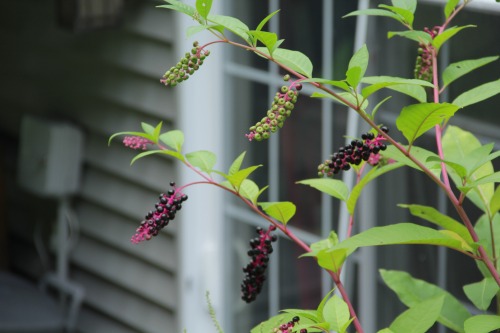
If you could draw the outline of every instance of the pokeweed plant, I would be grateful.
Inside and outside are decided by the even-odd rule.
[[[303,257],[312,257],[331,276],[338,294],[327,294],[316,309],[288,309],[255,327],[251,333],[330,332],[348,332],[352,326],[357,333],[365,332],[340,277],[344,262],[360,247],[402,244],[421,244],[447,247],[473,259],[483,276],[482,280],[462,287],[479,314],[473,315],[450,293],[430,283],[414,278],[405,272],[380,270],[382,279],[408,308],[378,333],[426,332],[436,321],[456,332],[483,333],[500,328],[500,315],[487,312],[500,290],[500,277],[498,261],[500,253],[500,186],[494,187],[500,180],[500,172],[494,170],[492,160],[500,156],[500,151],[493,152],[493,144],[483,144],[471,133],[450,124],[451,118],[460,110],[500,93],[500,79],[483,84],[461,94],[450,103],[441,101],[442,92],[456,80],[476,69],[498,60],[498,55],[452,63],[440,72],[438,58],[443,44],[463,30],[474,26],[451,26],[453,19],[470,1],[448,0],[444,8],[444,23],[417,31],[413,26],[417,0],[392,0],[392,5],[382,4],[375,8],[352,12],[345,16],[370,15],[382,16],[398,21],[406,29],[388,33],[388,37],[400,36],[414,41],[418,54],[415,67],[415,78],[380,76],[365,76],[370,53],[364,45],[351,58],[343,81],[312,77],[313,64],[303,53],[280,47],[285,42],[272,32],[263,30],[266,24],[278,11],[269,14],[253,30],[235,17],[210,14],[212,0],[197,0],[195,7],[176,0],[164,0],[167,4],[159,6],[186,14],[199,24],[187,30],[189,36],[204,30],[211,32],[215,39],[204,44],[196,42],[180,61],[168,70],[160,81],[166,86],[173,87],[192,76],[208,58],[210,44],[221,43],[246,50],[275,63],[288,73],[284,77],[285,84],[276,93],[262,119],[250,127],[246,136],[249,141],[263,141],[280,129],[295,110],[295,104],[304,83],[317,89],[310,97],[332,99],[352,108],[372,129],[334,152],[310,173],[320,177],[297,181],[297,184],[310,186],[339,200],[345,204],[350,215],[346,240],[340,241],[333,230],[328,238],[308,245],[287,228],[297,209],[292,202],[263,202],[258,199],[268,186],[261,187],[248,178],[261,164],[242,168],[245,152],[235,159],[226,171],[215,170],[216,154],[203,150],[186,153],[182,151],[184,136],[180,130],[162,131],[162,122],[155,126],[143,123],[141,132],[120,132],[109,139],[124,135],[123,144],[132,149],[143,150],[132,161],[154,154],[163,154],[175,158],[199,176],[199,181],[179,186],[171,182],[171,187],[145,216],[132,239],[133,244],[151,239],[173,220],[187,199],[185,191],[193,185],[210,184],[232,194],[269,223],[268,230],[257,228],[258,236],[250,241],[250,263],[245,267],[241,293],[243,301],[250,302],[257,298],[261,289],[277,232],[282,232],[305,251]],[[377,177],[401,167],[410,167],[426,174],[445,194],[459,216],[459,221],[431,207],[415,204],[400,205],[414,215],[434,224],[437,228],[426,227],[415,223],[395,223],[352,234],[357,201],[365,186]],[[370,110],[367,102],[375,92],[387,88],[415,98],[416,103],[403,107],[396,121],[396,130],[377,123],[377,112],[387,99],[383,100]],[[417,139],[430,130],[435,130],[436,152],[416,146]],[[334,176],[343,172],[355,172],[357,181],[352,189]],[[484,213],[475,223],[464,207],[465,200],[469,200]],[[392,133],[398,130],[407,141],[402,143],[395,140]],[[433,92],[428,99],[426,88]]]

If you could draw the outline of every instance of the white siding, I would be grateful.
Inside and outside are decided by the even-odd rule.
[[[173,48],[174,28],[173,17],[169,11],[155,8],[156,2],[126,0],[126,12],[121,28],[76,34],[57,28],[55,16],[55,1],[10,1],[0,3],[0,36],[3,48],[0,53],[2,84],[0,91],[0,161],[3,165],[3,177],[6,182],[7,210],[10,267],[19,273],[36,278],[43,271],[31,240],[35,222],[47,225],[54,221],[56,205],[52,200],[35,198],[17,188],[15,180],[19,124],[24,114],[35,114],[70,120],[84,130],[86,139],[81,191],[71,201],[80,225],[80,238],[72,253],[70,273],[71,279],[86,287],[86,296],[78,326],[80,332],[96,333],[103,332],[179,332],[176,307],[178,302],[177,281],[176,221],[152,242],[132,246],[129,240],[146,212],[152,209],[159,193],[168,189],[168,183],[176,178],[175,166],[169,158],[154,157],[128,165],[135,153],[124,148],[117,139],[109,148],[106,141],[114,131],[140,130],[140,121],[155,123],[163,119],[166,129],[175,125],[177,104],[175,92],[162,86],[158,80],[166,69],[176,62]]]

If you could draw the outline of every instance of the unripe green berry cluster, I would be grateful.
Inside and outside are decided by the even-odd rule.
[[[433,46],[429,44],[419,43],[418,53],[414,70],[414,74],[415,78],[427,81],[432,81],[433,71],[432,56],[432,52]],[[432,29],[424,28],[424,31],[428,33],[433,39],[437,36],[440,27],[437,26]]]
[[[267,268],[269,260],[269,256],[273,251],[272,242],[276,241],[278,238],[270,233],[276,229],[272,224],[266,232],[260,226],[256,230],[258,234],[258,237],[251,239],[249,243],[251,247],[247,254],[251,258],[251,262],[244,267],[243,270],[245,277],[241,285],[241,297],[245,302],[249,303],[255,300],[262,288],[265,280],[265,272]]]
[[[291,321],[287,322],[289,323],[281,324],[280,326],[273,329],[273,333],[290,333],[295,332],[300,333],[308,333],[307,329],[304,328],[299,331],[293,331],[293,327],[298,324],[300,320],[300,316],[294,316]]]
[[[261,141],[269,138],[271,133],[275,133],[278,129],[283,127],[285,121],[292,113],[298,98],[299,92],[302,88],[302,84],[298,83],[295,81],[288,85],[283,85],[275,95],[271,108],[267,111],[267,115],[254,125],[249,128],[249,133],[244,135],[251,141],[254,139],[258,141]],[[284,81],[290,81],[290,76],[285,74]]]
[[[183,81],[187,80],[191,76],[200,68],[203,63],[205,59],[211,53],[207,50],[203,50],[199,45],[198,42],[194,42],[193,47],[190,52],[185,53],[185,55],[175,66],[170,68],[163,76],[163,78],[159,81],[166,86],[175,86]]]
[[[326,160],[318,166],[318,176],[331,176],[340,172],[349,170],[352,165],[360,165],[364,161],[372,165],[377,165],[380,157],[379,152],[386,149],[385,138],[379,133],[376,137],[373,132],[369,132],[361,135],[361,140],[352,140],[350,144],[339,148],[338,151],[331,155],[331,159]],[[381,126],[380,130],[388,134],[389,129],[385,126]]]

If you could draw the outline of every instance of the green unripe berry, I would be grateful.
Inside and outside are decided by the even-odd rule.
[[[294,106],[294,104],[289,101],[285,103],[285,108],[289,110],[293,110]]]
[[[256,129],[257,134],[258,133],[262,133],[264,130],[262,126],[258,126]]]
[[[282,121],[280,122],[278,122],[278,127],[281,128],[284,126],[284,122]]]
[[[168,79],[173,80],[175,79],[175,75],[174,74],[170,74],[168,78]]]
[[[286,117],[289,117],[291,114],[291,110],[287,110],[286,113]]]
[[[196,54],[198,50],[197,50],[196,46],[195,48],[192,48],[191,52],[194,56]]]
[[[286,113],[286,109],[282,107],[278,109],[278,111],[280,115],[284,115]]]
[[[285,81],[289,81],[290,80],[290,76],[291,75],[287,74],[283,76],[283,80]]]
[[[195,69],[189,69],[189,74],[192,75],[193,75],[195,71],[193,70]]]
[[[199,60],[198,62],[198,66],[199,64],[200,66],[203,64],[203,60]]]
[[[278,105],[274,104],[273,104],[271,109],[273,110],[271,111],[277,111],[278,109]]]
[[[277,126],[278,122],[276,119],[272,119],[274,120],[271,120],[270,125],[271,126]]]
[[[193,43],[193,47],[196,47],[200,44],[199,43],[198,41],[194,41]]]
[[[271,126],[270,129],[272,133],[273,131],[273,133],[277,131],[278,128],[275,126]]]
[[[179,63],[177,64],[176,64],[175,68],[178,69],[179,69],[183,66]]]
[[[289,98],[293,98],[295,96],[295,92],[293,90],[289,90],[287,93],[287,94]]]
[[[266,132],[262,133],[263,140],[264,139],[268,139],[270,136],[269,132]]]
[[[249,132],[250,130],[251,132],[256,130],[256,126],[252,126],[249,128]]]
[[[268,114],[268,118],[272,120],[277,116],[272,112],[269,112]]]
[[[205,53],[206,56],[209,56],[210,55],[210,51],[208,50],[206,50]]]
[[[288,91],[288,87],[284,85],[284,86],[281,87],[281,92],[283,93],[287,93]]]
[[[257,141],[261,141],[262,139],[262,135],[260,133],[256,133],[254,137]]]
[[[295,104],[297,101],[297,96],[294,96],[290,101]]]
[[[279,98],[278,101],[279,106],[280,105],[284,105],[286,101],[285,100],[284,98]]]
[[[268,131],[270,127],[269,124],[265,123],[267,124],[263,124],[262,127],[265,131]]]
[[[277,121],[281,123],[283,123],[285,119],[284,115],[280,115],[277,117]]]
[[[194,70],[198,70],[199,68],[200,67],[196,64],[194,64],[193,67]]]

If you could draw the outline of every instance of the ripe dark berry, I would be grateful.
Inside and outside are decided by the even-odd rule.
[[[372,131],[361,135],[361,140],[352,140],[350,144],[339,148],[338,151],[331,155],[331,160],[326,160],[318,166],[318,172],[319,176],[331,176],[338,173],[341,170],[348,171],[351,167],[351,165],[360,165],[362,161],[366,161],[373,166],[378,164],[379,158],[379,152],[386,149],[385,139],[380,133],[376,136]],[[380,130],[388,134],[389,129],[385,126],[381,126]]]
[[[169,224],[169,222],[175,218],[176,211],[182,209],[181,201],[187,200],[187,196],[178,190],[171,189],[166,194],[164,193],[160,194],[159,201],[155,205],[155,210],[147,213],[144,220],[140,222],[140,226],[136,229],[136,233],[132,236],[131,241],[134,243],[138,243],[145,240],[149,240],[153,237],[158,235],[161,229]],[[174,187],[175,183],[172,182],[169,184]]]
[[[271,231],[277,229],[271,225],[266,232],[259,226],[256,230],[259,236],[250,240],[251,249],[247,253],[251,258],[251,262],[244,267],[243,270],[245,277],[241,286],[241,298],[248,303],[254,301],[261,290],[265,279],[265,273],[269,259],[269,255],[273,250],[271,242],[276,240],[275,236],[271,235]]]

